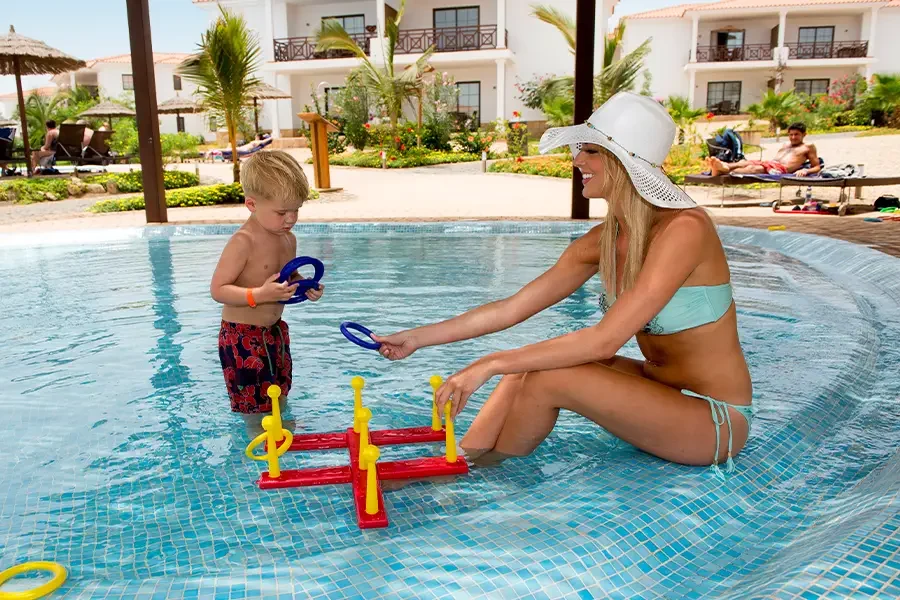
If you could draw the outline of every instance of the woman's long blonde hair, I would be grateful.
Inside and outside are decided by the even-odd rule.
[[[616,278],[616,241],[619,224],[615,210],[620,206],[629,234],[627,256],[623,270],[622,285],[623,292],[633,286],[642,267],[649,246],[650,232],[654,215],[654,207],[638,194],[622,163],[610,152],[600,147],[600,157],[603,162],[605,179],[604,196],[608,204],[606,223],[599,242],[599,269],[609,301],[614,301],[617,295]]]

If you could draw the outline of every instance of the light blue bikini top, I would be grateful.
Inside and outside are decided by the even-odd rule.
[[[676,333],[717,321],[727,312],[732,302],[732,287],[730,283],[711,286],[686,286],[678,289],[671,299],[663,308],[641,331],[653,335],[663,335]],[[604,313],[610,308],[605,291],[600,294],[600,306]]]

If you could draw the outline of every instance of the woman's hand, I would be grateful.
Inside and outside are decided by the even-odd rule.
[[[381,355],[390,360],[400,360],[406,358],[415,352],[419,348],[413,336],[408,332],[401,332],[396,334],[385,336],[371,335],[373,340],[381,344],[379,351]]]
[[[473,393],[479,389],[483,384],[496,374],[491,366],[491,362],[485,358],[482,358],[447,379],[437,391],[436,396],[436,401],[440,416],[445,414],[444,407],[447,401],[451,401],[451,419],[455,419]]]

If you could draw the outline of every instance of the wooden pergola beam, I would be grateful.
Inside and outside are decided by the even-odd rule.
[[[576,124],[585,122],[593,112],[593,83],[596,6],[596,0],[577,0],[576,13],[576,42],[574,88],[574,120]],[[583,187],[579,171],[573,167],[571,219],[589,219],[589,200],[582,195]]]
[[[167,211],[164,188],[154,67],[149,14],[149,0],[127,0],[127,15],[130,41],[132,69],[136,107],[136,118],[138,133],[146,217],[147,223],[167,223]]]

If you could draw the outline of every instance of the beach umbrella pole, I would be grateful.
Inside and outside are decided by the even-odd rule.
[[[21,70],[18,56],[14,58],[14,72],[16,80],[19,109],[22,128],[22,133],[24,148],[27,173],[28,177],[33,176],[31,164],[30,147],[27,125],[27,116],[25,110],[25,104],[21,78]]]
[[[258,117],[257,98],[255,97],[253,98],[254,106],[254,113],[255,131],[258,136],[260,132],[259,126],[258,119]]]

